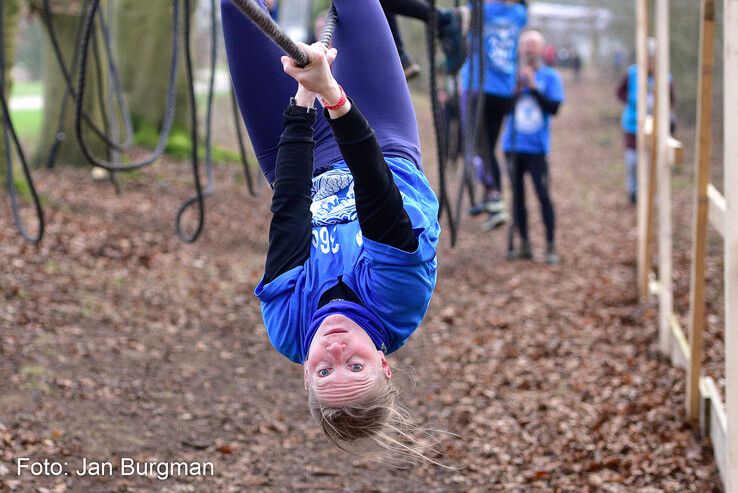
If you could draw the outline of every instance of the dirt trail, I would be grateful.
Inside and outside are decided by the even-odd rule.
[[[33,491],[42,486],[52,491],[530,491],[719,491],[719,480],[710,449],[683,421],[683,375],[656,357],[653,309],[638,306],[634,286],[634,213],[624,193],[616,103],[610,103],[611,86],[599,82],[568,82],[568,101],[555,124],[552,160],[553,197],[557,210],[562,266],[542,265],[542,231],[536,202],[528,195],[536,262],[507,263],[504,259],[505,231],[485,233],[478,221],[465,219],[456,250],[444,237],[439,254],[439,284],[425,322],[406,347],[390,358],[401,369],[412,369],[418,385],[403,389],[402,402],[426,424],[445,428],[459,436],[448,439],[447,462],[464,469],[449,471],[426,465],[399,471],[331,449],[311,422],[302,388],[301,369],[272,351],[260,322],[259,306],[252,293],[263,269],[269,193],[246,199],[238,167],[218,169],[219,192],[209,203],[205,238],[190,247],[177,242],[171,222],[179,201],[188,195],[189,172],[182,163],[165,163],[124,180],[125,195],[116,198],[107,185],[92,183],[86,170],[37,171],[49,212],[49,234],[39,251],[20,243],[5,212],[0,221],[0,399],[0,490]],[[213,461],[215,477],[158,479],[111,476],[96,478],[15,476],[17,457],[65,461],[74,470],[83,458],[114,461],[123,456],[142,460]],[[427,105],[419,105],[427,170],[435,169]]]

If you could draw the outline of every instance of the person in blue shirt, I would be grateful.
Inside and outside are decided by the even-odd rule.
[[[638,96],[638,68],[635,64],[628,67],[626,74],[621,78],[616,91],[618,99],[625,104],[621,118],[621,125],[624,133],[626,180],[626,187],[631,205],[637,202],[637,164],[638,159],[637,148],[638,116],[637,112]],[[652,115],[654,106],[654,69],[656,46],[656,38],[650,37],[647,43],[647,66],[648,70],[646,104],[646,115]],[[672,106],[676,99],[673,82],[670,75],[670,99]],[[674,131],[675,118],[672,113],[671,120],[671,131]]]
[[[522,61],[518,76],[517,95],[512,115],[507,122],[503,139],[503,148],[507,158],[513,193],[513,210],[514,218],[521,240],[519,249],[511,255],[515,259],[532,259],[532,253],[529,241],[524,179],[526,173],[530,174],[538,198],[545,227],[547,244],[545,260],[550,264],[558,264],[559,260],[555,244],[555,215],[550,193],[550,180],[547,156],[550,150],[550,126],[552,116],[556,115],[564,98],[564,88],[560,74],[554,69],[544,64],[542,58],[545,40],[540,31],[528,30],[522,34],[520,41]]]
[[[236,94],[259,164],[274,190],[268,248],[264,276],[256,288],[267,333],[274,348],[290,360],[301,365],[311,413],[330,441],[341,447],[362,438],[372,438],[389,449],[399,442],[386,440],[409,422],[395,404],[396,390],[391,382],[392,372],[386,356],[402,347],[424,319],[436,282],[436,249],[439,236],[438,202],[422,170],[417,123],[410,96],[385,16],[377,0],[334,0],[338,20],[330,51],[320,44],[302,45],[311,63],[300,69],[227,0],[222,1],[221,7],[229,67]],[[324,110],[318,113],[313,106],[318,97]]]
[[[472,38],[470,42],[470,53],[461,71],[462,109],[467,106],[467,98],[471,99],[468,106],[476,108],[476,99],[481,93],[484,100],[484,109],[483,120],[485,131],[483,138],[487,144],[486,160],[482,161],[475,154],[475,143],[466,146],[465,157],[466,163],[477,162],[482,164],[477,167],[477,177],[484,187],[484,194],[480,203],[473,206],[469,211],[472,216],[488,212],[489,217],[485,225],[485,229],[491,229],[507,222],[508,216],[502,196],[502,180],[499,162],[496,156],[496,148],[504,119],[512,107],[516,83],[518,40],[520,33],[528,23],[527,4],[524,0],[486,0],[484,4],[484,21],[482,46]],[[480,77],[479,49],[483,52],[483,70]]]

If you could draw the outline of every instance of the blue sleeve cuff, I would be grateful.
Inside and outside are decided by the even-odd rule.
[[[264,284],[264,278],[261,279],[254,292],[258,299],[263,302],[267,302],[288,291],[293,288],[297,279],[304,270],[304,266],[301,265],[285,272],[277,277],[267,284]]]
[[[423,228],[415,228],[414,232],[418,240],[418,247],[413,252],[409,252],[384,244],[376,242],[366,238],[363,239],[363,245],[366,252],[371,260],[393,265],[417,265],[432,260],[435,256],[435,251],[430,243],[427,239],[427,231]]]

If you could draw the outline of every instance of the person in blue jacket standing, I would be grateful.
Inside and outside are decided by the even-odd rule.
[[[555,214],[550,192],[550,178],[548,160],[550,149],[550,136],[551,118],[558,113],[560,105],[564,100],[564,89],[561,76],[557,71],[543,63],[542,56],[546,40],[540,32],[528,29],[521,37],[520,43],[522,60],[518,78],[517,95],[512,117],[508,119],[503,139],[503,147],[507,158],[513,193],[513,211],[515,223],[521,238],[519,249],[511,255],[515,259],[532,259],[532,253],[529,240],[524,178],[526,174],[530,174],[540,206],[545,229],[547,243],[545,261],[549,264],[558,264],[559,260],[555,244]]]
[[[624,134],[626,179],[626,187],[629,198],[631,204],[635,204],[637,197],[637,166],[638,162],[637,147],[638,117],[637,111],[638,97],[638,70],[636,64],[629,66],[626,73],[619,82],[616,93],[619,100],[625,104],[621,119],[621,123]],[[656,48],[656,38],[649,38],[647,44],[648,48],[648,70],[646,104],[646,115],[652,115],[654,106],[654,78],[653,74]],[[670,99],[672,106],[676,99],[673,82],[670,77]],[[672,114],[672,133],[675,120]]]
[[[507,222],[508,215],[502,196],[502,178],[499,162],[496,156],[496,149],[504,118],[512,108],[516,83],[518,54],[518,39],[528,20],[526,0],[485,0],[483,8],[483,36],[481,48],[473,39],[470,43],[470,53],[461,71],[461,87],[464,94],[462,108],[467,107],[466,98],[472,98],[471,105],[476,105],[476,97],[484,97],[484,111],[483,120],[485,131],[483,139],[487,144],[487,158],[477,168],[477,176],[484,187],[484,194],[480,203],[474,205],[469,211],[473,216],[487,212],[490,216],[485,224],[485,229],[491,229]],[[465,153],[465,161],[470,162],[475,160],[474,142],[469,144]],[[480,87],[479,50],[482,49],[484,61]],[[470,122],[465,122],[467,136]]]
[[[331,50],[321,44],[301,45],[311,63],[300,69],[227,0],[222,0],[221,7],[229,67],[240,108],[260,165],[274,191],[265,273],[256,290],[270,343],[286,358],[301,365],[310,411],[329,440],[341,448],[366,437],[393,451],[407,436],[408,415],[395,404],[397,390],[391,383],[392,372],[386,356],[402,347],[424,319],[436,282],[436,249],[440,231],[437,200],[422,170],[417,122],[403,71],[384,12],[378,0],[333,0],[338,17]],[[422,447],[410,444],[403,452],[418,452]],[[318,98],[324,111],[313,108]]]

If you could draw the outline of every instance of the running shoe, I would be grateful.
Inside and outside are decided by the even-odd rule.
[[[446,71],[450,74],[454,74],[458,72],[464,63],[468,52],[468,48],[466,36],[468,29],[470,16],[470,12],[468,8],[462,6],[450,9],[441,9],[441,15],[447,15],[451,18],[448,23],[439,28],[439,37],[443,51],[446,57]]]
[[[499,199],[489,199],[474,205],[468,209],[469,215],[473,216],[477,216],[485,212],[493,214],[505,211],[506,207],[504,201],[498,198]]]
[[[560,258],[556,251],[555,243],[549,243],[546,250],[545,260],[546,264],[553,265],[558,265],[560,262]]]
[[[421,73],[421,68],[420,66],[411,55],[407,53],[404,53],[399,56],[401,61],[406,80],[409,80],[417,76]]]
[[[489,231],[500,227],[508,222],[510,218],[509,214],[504,210],[498,212],[489,214],[488,219],[484,222],[483,227],[486,231]]]
[[[507,259],[510,260],[532,260],[533,257],[529,241],[522,241],[520,246],[518,249],[508,252]]]

